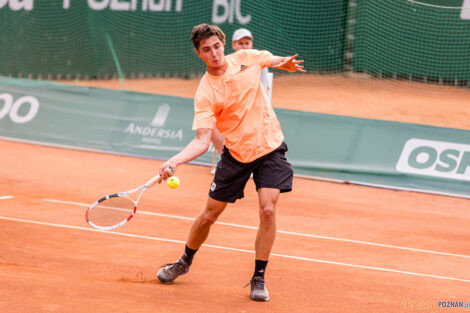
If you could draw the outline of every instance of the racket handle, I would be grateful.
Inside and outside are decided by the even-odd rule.
[[[160,183],[162,179],[160,175],[157,175],[151,179],[143,186],[147,187],[145,188],[153,186],[156,182]],[[169,167],[168,170],[171,174],[172,173],[174,172],[173,168]]]

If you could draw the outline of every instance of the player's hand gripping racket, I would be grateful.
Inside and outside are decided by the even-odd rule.
[[[130,220],[135,214],[137,209],[137,205],[143,194],[147,188],[153,186],[156,182],[160,183],[162,179],[159,174],[141,186],[131,190],[123,192],[108,195],[98,200],[89,207],[86,213],[86,219],[89,225],[97,229],[104,230],[111,230],[120,227]],[[130,197],[132,194],[136,194],[140,191],[135,201]],[[168,171],[173,172],[173,168],[169,168]]]

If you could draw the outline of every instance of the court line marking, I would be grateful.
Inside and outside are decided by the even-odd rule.
[[[464,258],[470,259],[469,255],[456,254],[437,251],[415,248],[407,247],[378,243],[356,240],[334,237],[302,233],[279,230],[277,230],[277,233],[312,238],[328,240],[358,244],[378,247],[395,249],[439,255],[455,257]],[[159,213],[138,210],[136,214],[141,214],[164,217],[185,220],[189,220],[193,221],[195,218]],[[42,199],[43,201],[62,204],[67,204],[86,207],[90,206],[90,204],[75,202],[52,199]],[[240,228],[257,230],[258,227],[222,222],[216,221],[215,224]]]
[[[0,200],[4,200],[13,198],[15,197],[10,195],[8,196],[0,196]]]
[[[311,262],[336,265],[355,268],[373,270],[377,271],[403,274],[407,275],[455,281],[470,283],[470,279],[466,279],[444,276],[420,273],[384,268],[360,265],[340,262],[317,259],[275,253],[271,253],[271,256],[275,256],[288,259],[307,261]],[[0,220],[6,220],[53,227],[88,231],[133,238],[144,239],[167,242],[182,244],[186,244],[186,242],[184,241],[140,235],[111,231],[106,231],[78,226],[69,225],[29,220],[18,218],[6,217],[0,216]],[[234,248],[222,246],[206,244],[203,244],[204,247],[238,252],[242,252],[254,254],[256,252],[252,250]]]

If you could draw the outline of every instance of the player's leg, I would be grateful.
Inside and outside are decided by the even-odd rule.
[[[253,300],[264,301],[269,300],[269,294],[266,288],[264,278],[267,264],[274,242],[276,234],[276,206],[280,192],[287,192],[292,189],[293,171],[285,156],[288,147],[283,143],[280,147],[261,159],[261,164],[254,170],[254,180],[258,191],[260,223],[255,244],[256,253],[255,266],[255,270],[251,281],[251,291],[250,296]]]
[[[210,228],[227,206],[227,202],[219,201],[208,197],[207,203],[205,208],[201,214],[197,218],[192,225],[188,238],[187,243],[188,247],[193,250],[197,250],[204,242],[206,240],[210,230]]]
[[[174,263],[166,265],[159,270],[157,276],[160,281],[166,283],[174,281],[179,276],[187,273],[192,263],[194,255],[207,238],[211,226],[226,207],[227,203],[225,202],[215,200],[209,197],[205,208],[198,218],[194,221],[190,230],[185,250],[182,256]]]
[[[258,190],[259,204],[259,212],[260,222],[255,244],[256,255],[256,259],[267,261],[271,252],[272,247],[274,243],[276,234],[276,205],[279,197],[280,191],[279,189],[267,188],[261,188]],[[264,271],[262,276],[264,277]]]
[[[228,203],[212,199],[209,197],[205,208],[198,218],[194,221],[190,230],[188,238],[183,255],[174,263],[166,265],[159,270],[157,276],[160,281],[166,283],[174,281],[179,276],[187,273],[192,263],[194,255],[207,238],[212,225],[223,211]]]
[[[245,185],[250,176],[252,165],[239,163],[232,157],[227,149],[225,149],[217,166],[217,170],[210,188],[209,197],[205,208],[193,224],[190,230],[184,254],[174,263],[166,265],[159,271],[157,277],[162,282],[171,282],[179,276],[188,272],[194,256],[197,251],[206,239],[209,233],[211,226],[223,211],[228,203],[232,203],[239,199],[243,198]]]
[[[269,300],[269,294],[265,285],[265,272],[268,261],[276,236],[276,205],[279,197],[280,191],[279,189],[271,188],[258,188],[259,206],[259,213],[260,221],[255,243],[256,256],[255,259],[255,268],[251,281],[251,290],[250,295],[251,299],[258,301],[265,301]]]

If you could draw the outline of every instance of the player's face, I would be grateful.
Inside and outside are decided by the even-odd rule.
[[[207,67],[212,68],[219,68],[225,64],[224,49],[224,44],[218,37],[214,35],[214,36],[200,42],[199,48],[196,51],[199,57],[206,63]]]
[[[253,43],[252,39],[248,37],[246,37],[239,39],[239,40],[232,43],[232,46],[235,51],[237,51],[243,49],[252,49],[253,47]]]

